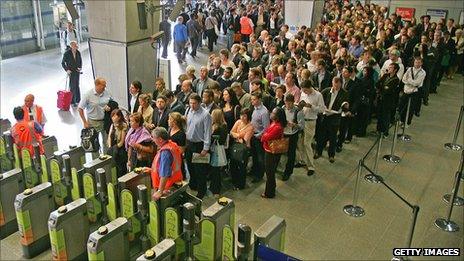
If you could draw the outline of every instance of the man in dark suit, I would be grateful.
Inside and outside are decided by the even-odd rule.
[[[153,125],[151,129],[153,129],[157,127],[163,127],[168,130],[168,116],[170,112],[170,111],[167,107],[167,99],[164,95],[159,95],[156,100],[156,106],[154,109],[152,119],[152,125]]]
[[[168,91],[166,94],[167,102],[167,107],[170,111],[171,112],[177,112],[181,114],[182,115],[184,115],[185,111],[185,107],[184,104],[177,99],[172,91]]]
[[[129,88],[130,97],[129,98],[128,110],[130,114],[137,112],[140,104],[139,103],[139,97],[142,92],[142,86],[141,82],[136,80],[132,82]]]
[[[219,107],[214,101],[214,94],[212,90],[210,89],[205,89],[203,92],[202,98],[202,102],[201,106],[209,112],[210,115],[214,109],[218,109]]]
[[[332,83],[332,74],[328,71],[326,69],[326,64],[324,60],[320,58],[317,62],[317,72],[312,75],[311,78],[314,84],[314,88],[320,91],[330,87]]]
[[[70,46],[71,48],[66,51],[63,56],[61,64],[64,69],[68,75],[69,79],[69,86],[70,90],[73,94],[71,103],[75,107],[80,101],[80,94],[79,81],[82,65],[82,60],[80,52],[78,51],[78,47],[77,42],[71,40]]]
[[[398,92],[400,81],[397,75],[397,73],[400,67],[397,63],[391,63],[388,68],[386,73],[381,77],[377,83],[378,103],[378,115],[377,130],[385,136],[388,136],[389,126],[391,119],[391,114],[394,110],[395,103],[397,105],[396,99],[397,95],[395,94]]]
[[[317,140],[317,148],[314,157],[316,159],[320,157],[324,148],[326,147],[327,142],[329,142],[329,148],[328,150],[329,160],[332,164],[334,161],[337,138],[337,134],[340,124],[342,111],[347,111],[349,107],[348,99],[349,99],[348,93],[342,89],[342,80],[338,77],[334,77],[332,80],[332,87],[324,89],[321,93],[323,97],[325,106],[326,108],[323,114],[321,122],[322,125],[320,131],[319,140]]]
[[[222,74],[223,76],[224,68],[221,67],[221,59],[218,57],[216,57],[213,61],[213,65],[209,71],[208,72],[208,77],[213,80],[217,81],[218,77],[219,78]]]
[[[168,16],[164,16],[163,20],[159,25],[159,31],[163,31],[164,33],[162,39],[163,52],[162,53],[162,58],[166,59],[167,58],[168,50],[168,46],[171,40],[171,34],[172,36],[171,29],[171,25],[168,20]]]

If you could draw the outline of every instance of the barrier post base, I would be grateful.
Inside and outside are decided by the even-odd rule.
[[[398,139],[406,142],[410,142],[412,139],[410,135],[404,134],[398,134]]]
[[[390,163],[392,163],[396,164],[400,162],[401,160],[402,159],[398,156],[394,155],[385,155],[384,154],[383,159],[386,161]]]
[[[463,206],[464,204],[464,198],[457,196],[456,197],[454,201],[454,205],[457,206]],[[450,202],[452,195],[450,194],[446,194],[443,196],[443,200],[447,203],[451,203]]]
[[[359,206],[347,205],[343,208],[344,213],[352,217],[360,217],[364,216],[365,212],[363,208]]]
[[[383,178],[380,176],[378,175],[368,174],[366,175],[365,175],[364,179],[369,182],[372,183],[381,183],[382,180],[383,182]]]
[[[454,143],[445,143],[444,146],[446,149],[451,150],[458,151],[462,150],[462,146],[458,144]]]
[[[447,232],[454,232],[459,231],[459,226],[454,222],[450,220],[449,221],[443,218],[439,218],[435,220],[435,225],[439,228]]]
[[[410,260],[408,257],[404,256],[399,257],[395,256],[390,260],[393,261],[405,261]]]

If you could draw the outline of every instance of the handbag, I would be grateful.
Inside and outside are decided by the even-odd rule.
[[[219,30],[218,26],[214,26],[214,30],[217,38],[220,34],[220,28]]]
[[[245,144],[236,142],[230,148],[230,156],[232,160],[244,163],[248,156],[248,149],[246,145]]]
[[[100,145],[98,137],[98,133],[96,129],[92,127],[88,128],[85,128],[81,130],[81,145],[85,152],[98,152],[100,148]]]
[[[211,160],[210,165],[214,167],[222,167],[227,165],[227,159],[224,145],[220,145],[218,141],[216,141],[211,149]]]
[[[269,148],[271,154],[283,154],[288,152],[289,144],[289,138],[287,137],[283,137],[283,138],[272,140],[268,142]]]

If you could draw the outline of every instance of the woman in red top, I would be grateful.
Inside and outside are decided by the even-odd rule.
[[[284,126],[286,126],[287,122],[284,110],[280,107],[275,107],[271,113],[270,118],[272,121],[268,128],[265,129],[261,138],[265,152],[265,163],[266,183],[265,192],[260,197],[267,198],[275,198],[275,190],[276,186],[275,173],[280,160],[281,154],[274,154],[270,153],[269,145],[269,141],[279,139],[283,137]]]

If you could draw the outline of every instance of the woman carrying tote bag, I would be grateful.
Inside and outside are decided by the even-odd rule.
[[[275,173],[280,160],[281,154],[286,152],[285,147],[288,151],[288,138],[284,138],[283,131],[284,133],[284,128],[287,124],[286,116],[284,110],[280,107],[275,107],[271,113],[270,117],[272,121],[270,125],[264,131],[261,140],[263,147],[265,151],[265,163],[266,183],[265,192],[260,197],[267,198],[275,198],[275,190],[276,186]]]

